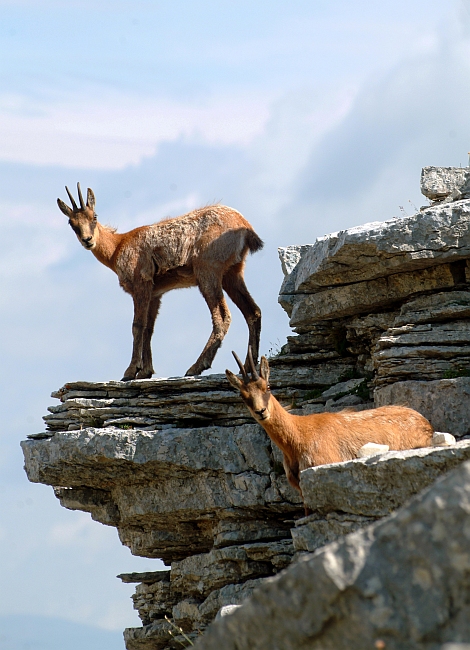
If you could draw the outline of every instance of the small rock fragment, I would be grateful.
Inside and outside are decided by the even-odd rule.
[[[383,445],[375,443],[367,443],[360,448],[357,453],[357,458],[362,458],[376,455],[385,453],[389,451],[389,445]]]
[[[432,446],[450,446],[456,444],[456,439],[452,434],[443,432],[434,432],[432,440]]]

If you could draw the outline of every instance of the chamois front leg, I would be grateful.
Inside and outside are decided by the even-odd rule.
[[[142,366],[136,375],[136,379],[144,379],[151,378],[154,373],[151,348],[151,341],[154,329],[155,321],[158,314],[161,302],[161,296],[152,296],[149,306],[146,326],[144,330],[142,350]]]
[[[284,455],[283,464],[288,482],[290,483],[290,485],[300,493],[302,500],[304,504],[304,510],[305,516],[309,516],[313,511],[306,506],[300,486],[299,477],[299,470],[298,463],[296,467],[293,472]]]
[[[134,318],[132,327],[133,341],[133,348],[131,361],[123,376],[122,381],[129,381],[135,379],[138,372],[142,369],[143,365],[142,357],[144,337],[149,311],[149,307],[151,299],[152,284],[149,282],[142,282],[132,294],[134,305]]]
[[[231,316],[220,285],[200,285],[199,286],[201,292],[207,303],[212,315],[213,330],[201,354],[195,363],[186,371],[186,376],[199,375],[205,370],[211,367],[212,362],[229,328],[231,320]]]

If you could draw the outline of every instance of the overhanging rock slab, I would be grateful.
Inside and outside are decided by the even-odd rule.
[[[414,215],[382,222],[374,222],[321,237],[312,245],[299,247],[299,262],[285,278],[280,294],[313,293],[328,287],[366,281],[398,273],[408,272],[470,257],[470,200],[456,202],[429,208]],[[293,246],[280,250],[281,260],[287,255],[289,262],[295,259]],[[291,268],[292,264],[285,264],[286,271]]]

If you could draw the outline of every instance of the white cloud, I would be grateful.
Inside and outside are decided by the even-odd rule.
[[[87,169],[120,169],[131,164],[137,164],[143,157],[153,155],[159,143],[185,137],[213,144],[245,146],[261,131],[268,117],[269,96],[263,98],[248,94],[209,96],[203,101],[191,103],[168,99],[159,99],[90,87],[78,94],[56,95],[47,100],[11,94],[0,94],[0,160],[38,165],[58,165]]]

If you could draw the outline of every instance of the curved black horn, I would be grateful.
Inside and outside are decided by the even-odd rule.
[[[252,375],[253,381],[257,381],[259,379],[259,375],[256,369],[253,359],[251,346],[249,346],[248,349],[248,357],[251,369],[251,373]]]
[[[233,355],[238,365],[245,382],[246,383],[247,383],[248,377],[245,369],[243,364],[240,359],[234,351],[232,351],[232,355]]]
[[[77,182],[77,186],[79,198],[81,209],[84,210],[85,208],[85,206],[83,198],[81,191],[80,184],[81,183]]]
[[[78,211],[78,208],[72,195],[67,186],[65,186],[65,188],[66,190],[72,205],[72,207],[75,212]]]

